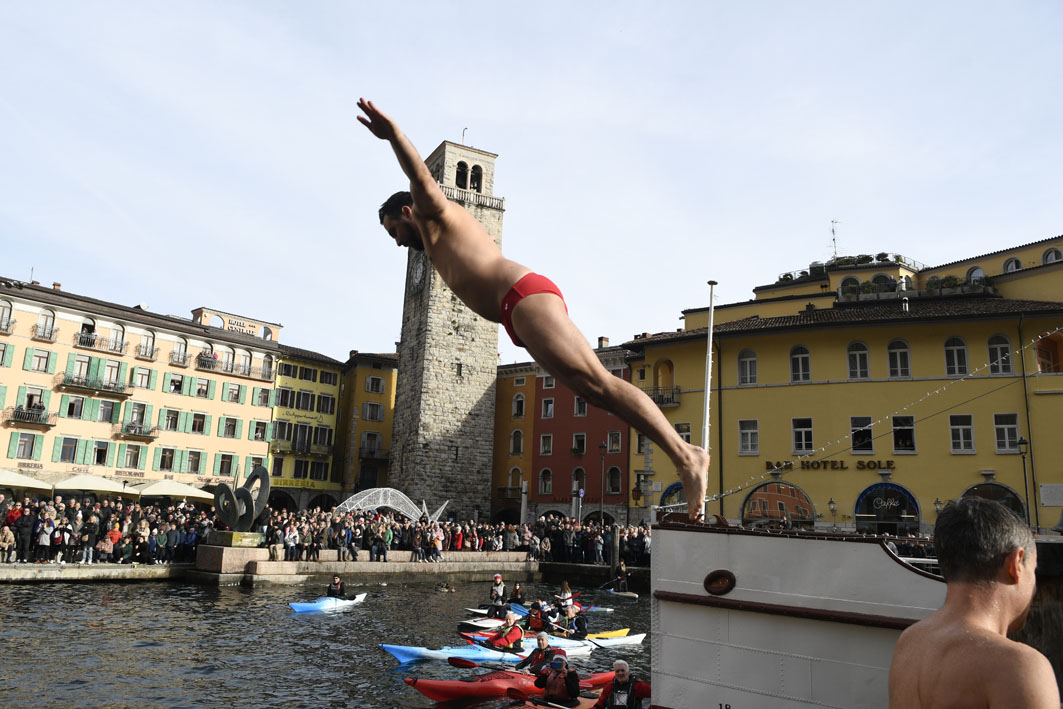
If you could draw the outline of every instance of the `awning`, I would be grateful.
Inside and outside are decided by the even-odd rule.
[[[0,469],[0,488],[25,489],[48,491],[52,491],[52,484],[6,469]]]
[[[136,487],[111,479],[88,474],[80,474],[67,478],[57,480],[52,486],[55,491],[76,491],[112,494],[134,497],[140,494]]]
[[[159,480],[135,486],[141,497],[166,497],[205,502],[214,502],[214,495],[196,487],[171,480]]]

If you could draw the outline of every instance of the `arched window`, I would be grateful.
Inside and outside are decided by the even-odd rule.
[[[960,497],[978,497],[995,501],[1007,507],[1017,514],[1022,519],[1027,519],[1026,509],[1020,496],[1014,491],[1002,484],[995,482],[983,482],[968,488]]]
[[[141,341],[137,351],[138,356],[145,358],[154,359],[156,351],[156,336],[153,331],[147,330],[141,336]]]
[[[478,165],[474,165],[471,170],[470,189],[478,193],[482,192],[483,173],[482,168]]]
[[[852,277],[847,277],[841,281],[839,290],[841,295],[855,295],[859,293],[860,287],[859,279]]]
[[[621,472],[619,468],[614,465],[607,470],[607,480],[606,484],[607,488],[607,494],[619,494],[621,491]]]
[[[966,277],[967,283],[974,285],[983,285],[985,281],[985,273],[983,269],[977,265],[968,270]]]
[[[252,357],[251,353],[245,350],[236,350],[236,371],[243,375],[250,375],[251,371],[251,367]]]
[[[867,345],[861,342],[854,342],[849,345],[847,349],[849,376],[850,379],[865,379],[869,378],[869,351]]]
[[[946,375],[951,376],[961,376],[968,374],[967,355],[967,350],[965,342],[960,337],[949,337],[945,343],[945,357]]]
[[[751,349],[743,349],[738,356],[738,385],[755,385],[757,382],[757,357],[755,352]]]
[[[520,489],[522,482],[522,475],[520,467],[515,467],[510,470],[508,482],[510,487]]]
[[[914,289],[914,283],[910,275],[905,275],[902,280],[903,286],[903,290],[909,291]]]
[[[225,324],[223,319],[218,315],[213,315],[209,321],[209,326],[214,328],[223,329]]]
[[[33,336],[39,339],[49,340],[53,340],[55,336],[55,315],[53,311],[45,309],[39,315],[38,321],[34,329]]]
[[[578,467],[572,471],[572,489],[575,494],[580,490],[586,490],[586,476],[585,471],[581,468]]]
[[[262,335],[263,339],[268,341],[272,341],[274,337],[274,334],[271,328],[263,326]]]
[[[810,368],[810,354],[808,349],[800,345],[792,348],[790,353],[791,375],[791,382],[811,381]]]
[[[1004,262],[1003,269],[1003,273],[1009,273],[1017,271],[1022,268],[1020,259],[1015,258],[1009,258]]]
[[[1057,248],[1050,248],[1044,252],[1042,259],[1042,263],[1046,265],[1063,261],[1063,252]]]
[[[548,469],[543,469],[539,475],[539,493],[542,495],[548,495],[552,494],[552,472]]]
[[[887,533],[894,535],[919,532],[920,511],[913,495],[905,488],[894,483],[883,482],[872,485],[864,490],[858,497],[854,507],[856,527],[856,531],[861,533],[882,534]]]
[[[896,284],[893,278],[888,275],[879,273],[875,275],[871,280],[878,292],[891,292],[895,290]]]
[[[467,189],[468,185],[468,165],[464,162],[458,162],[456,168],[456,176],[455,180],[457,188]]]
[[[229,372],[233,371],[233,366],[234,354],[232,349],[228,347],[222,346],[217,348],[217,352],[219,364],[221,365],[222,371]]]
[[[990,374],[1008,374],[1012,373],[1011,355],[1011,348],[1009,338],[1000,334],[990,337],[988,342],[990,369]]]
[[[523,455],[523,432],[520,430],[516,430],[512,432],[510,439],[510,455]]]
[[[514,395],[512,402],[512,418],[522,418],[525,414],[525,397],[521,392]]]
[[[120,324],[115,324],[112,330],[110,340],[108,344],[109,349],[116,352],[122,351],[126,345],[125,338],[125,332],[124,327]]]
[[[0,332],[10,333],[12,322],[12,304],[8,301],[0,300]]]
[[[263,357],[262,372],[262,379],[271,379],[273,375],[274,363],[274,358],[270,355],[266,355]]]
[[[95,347],[96,341],[96,323],[94,319],[90,317],[86,317],[83,321],[80,330],[76,336],[76,344],[81,347]]]
[[[906,378],[911,376],[910,369],[910,356],[908,344],[902,340],[894,340],[888,344],[887,348],[888,360],[888,376],[891,378]]]
[[[815,511],[811,500],[803,490],[787,482],[767,482],[755,488],[747,497],[742,508],[742,526],[778,528],[799,528],[811,529],[815,522]]]

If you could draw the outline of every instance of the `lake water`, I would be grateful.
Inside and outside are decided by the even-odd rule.
[[[0,703],[7,706],[94,706],[127,707],[271,706],[440,707],[403,683],[403,677],[454,678],[480,670],[458,670],[442,662],[399,663],[376,645],[381,642],[432,647],[461,644],[456,623],[469,617],[462,609],[487,601],[489,582],[459,584],[457,593],[440,593],[438,583],[348,585],[348,593],[369,592],[364,604],[336,614],[294,614],[287,604],[323,595],[324,582],[305,586],[217,587],[165,583],[0,585],[0,628],[3,634],[3,654],[0,658]],[[622,600],[588,592],[585,598],[616,608],[614,613],[589,615],[591,632],[629,626],[633,632],[649,632],[649,599]],[[650,637],[641,646],[595,650],[590,657],[572,659],[581,672],[608,670],[614,658],[626,659],[640,678],[649,678]],[[555,585],[528,584],[528,598],[558,593]],[[464,706],[501,707],[510,704],[506,699]]]

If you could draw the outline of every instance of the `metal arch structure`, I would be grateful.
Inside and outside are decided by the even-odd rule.
[[[420,508],[401,491],[391,488],[374,488],[357,493],[350,497],[338,506],[336,510],[340,515],[355,510],[385,507],[395,510],[411,520],[417,520],[423,515],[429,516],[430,521],[434,522],[438,520],[449,501],[443,503],[430,517],[423,500]]]

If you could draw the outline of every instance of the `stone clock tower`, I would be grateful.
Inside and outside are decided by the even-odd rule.
[[[410,249],[408,254],[391,453],[387,485],[405,492],[416,504],[425,499],[431,512],[446,500],[451,500],[443,516],[461,519],[484,518],[490,515],[498,324],[484,319],[469,310],[443,282],[423,253]],[[497,244],[501,245],[504,199],[492,196],[495,154],[445,141],[424,161],[447,196],[478,219]]]

